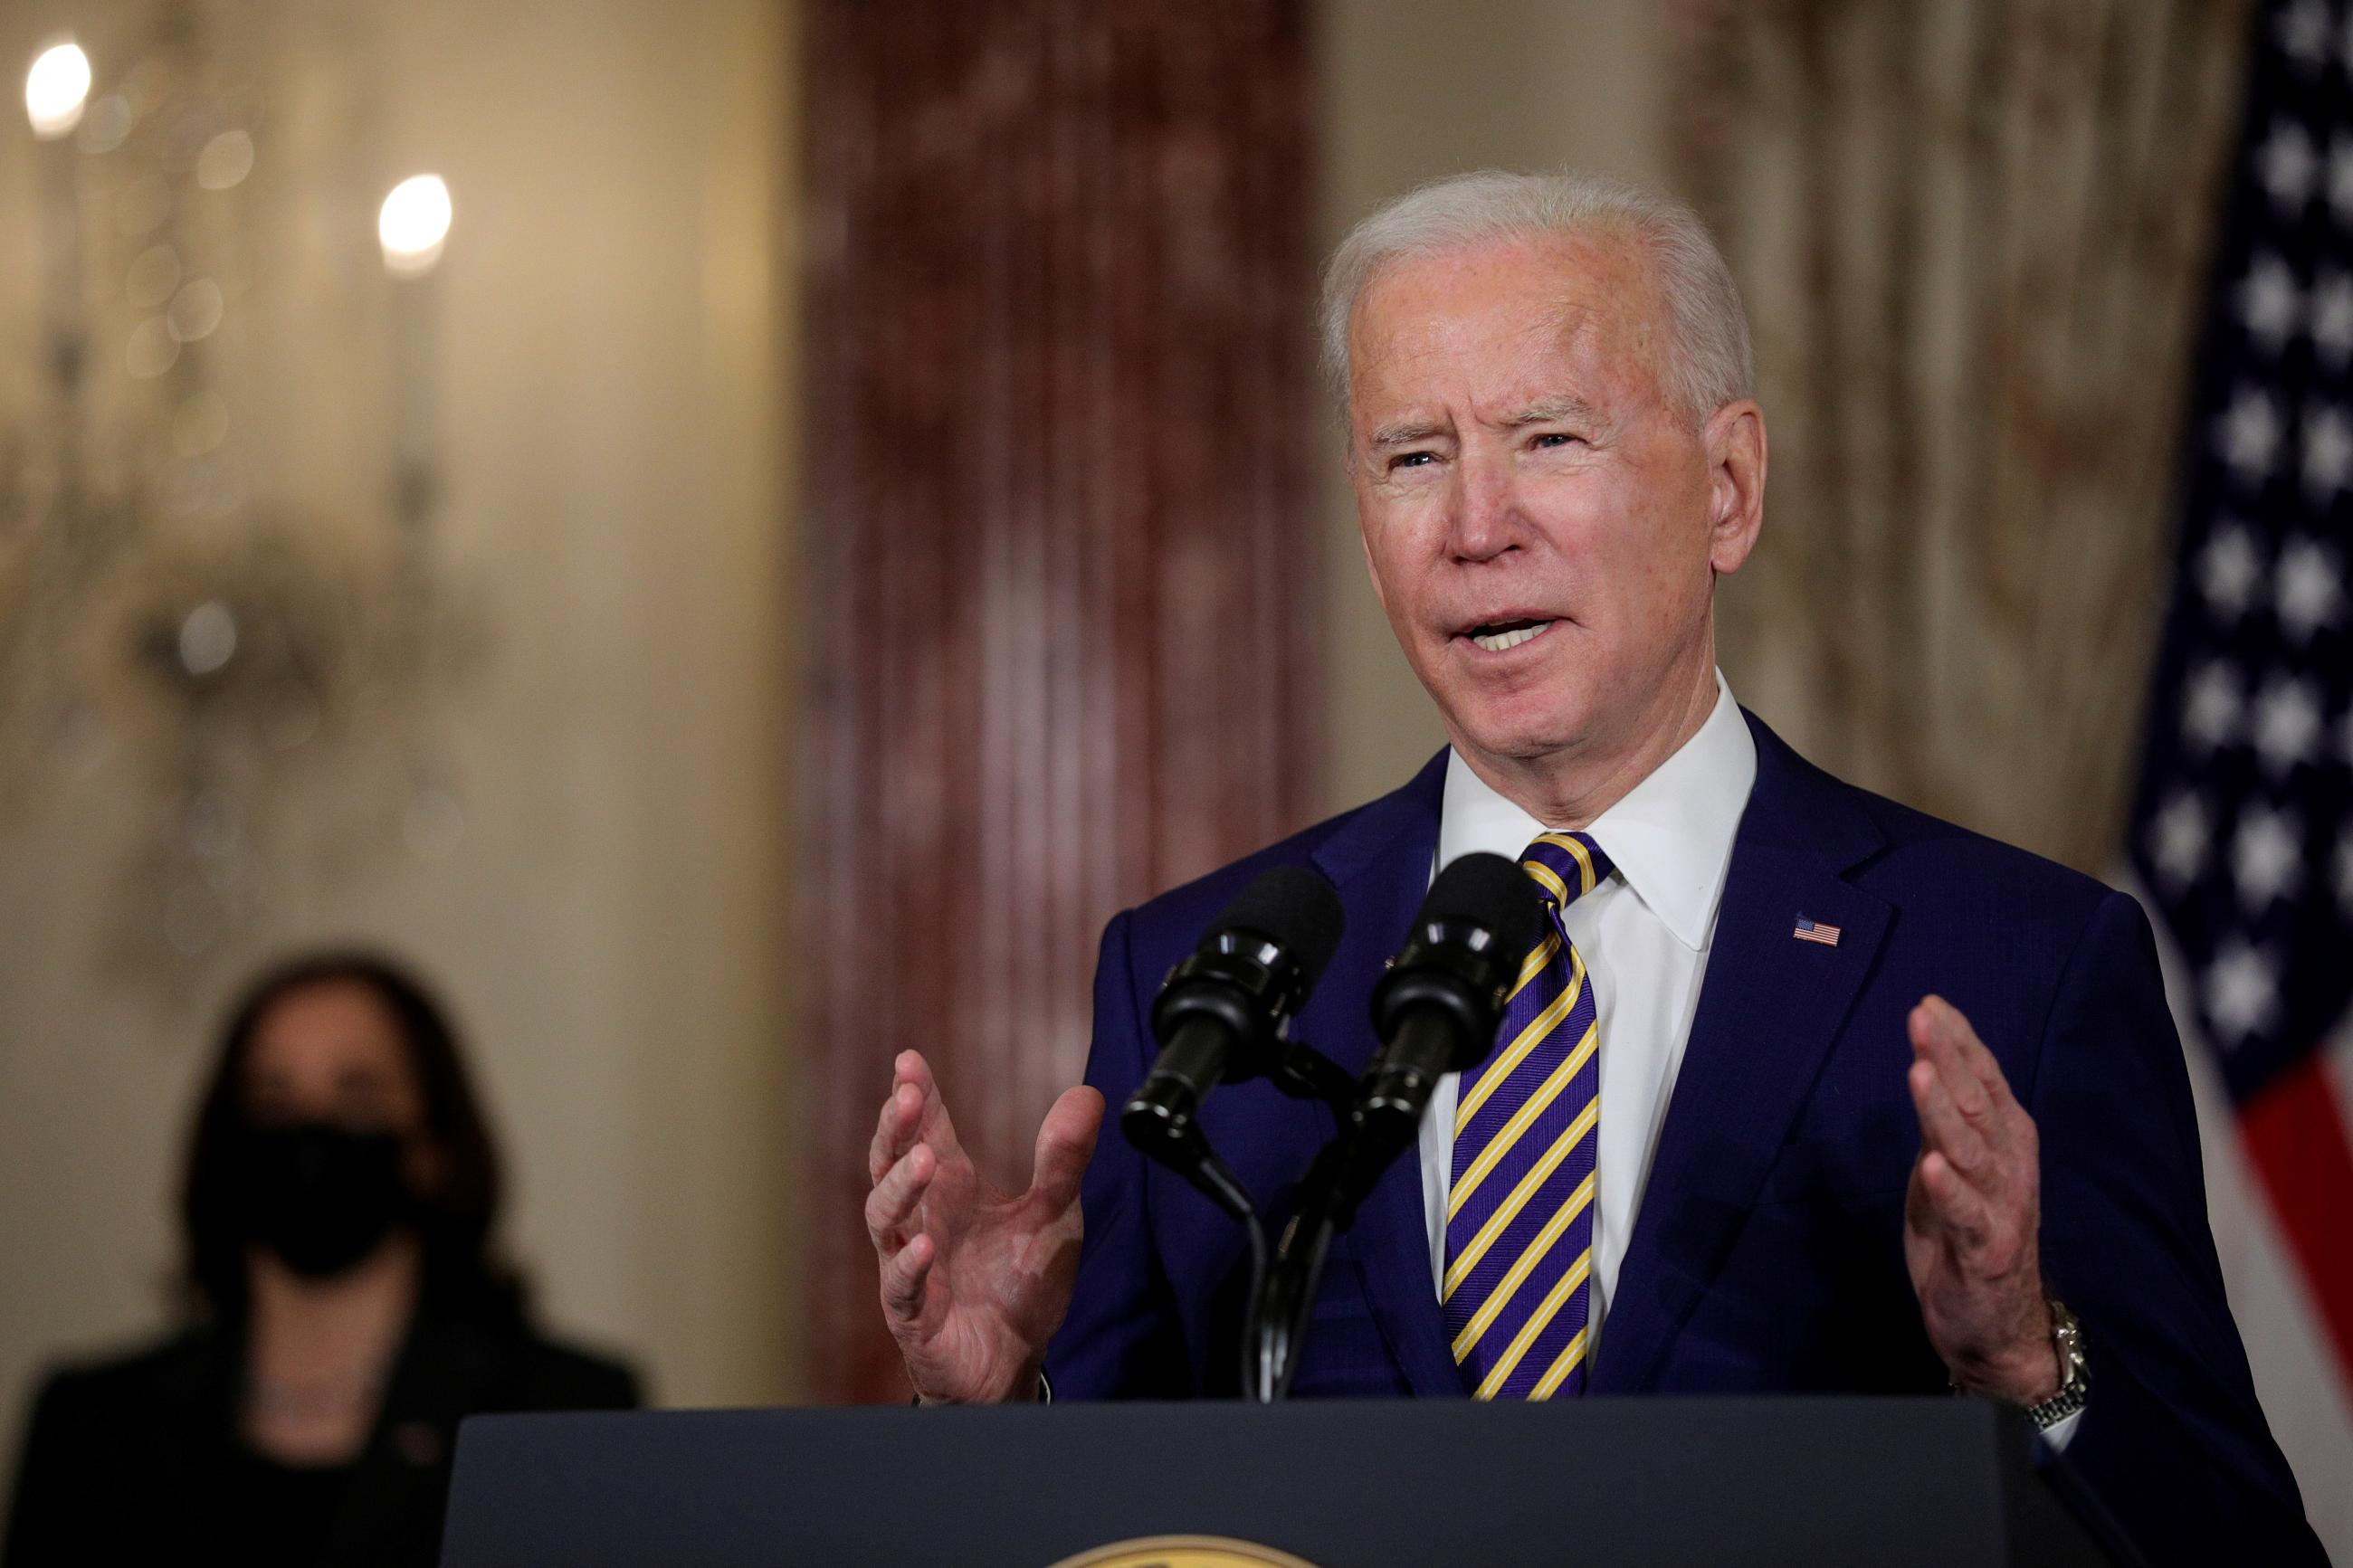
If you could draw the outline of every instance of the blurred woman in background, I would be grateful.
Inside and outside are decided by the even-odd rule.
[[[50,1378],[33,1407],[1,1562],[8,1568],[153,1558],[269,1564],[429,1564],[436,1560],[457,1421],[477,1412],[634,1406],[638,1390],[628,1370],[549,1342],[529,1324],[519,1285],[491,1245],[501,1191],[498,1161],[448,1023],[423,988],[385,961],[338,952],[299,960],[259,979],[229,1019],[190,1142],[183,1200],[190,1324],[157,1347]]]

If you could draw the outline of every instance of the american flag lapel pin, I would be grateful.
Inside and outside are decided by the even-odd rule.
[[[1832,947],[1838,945],[1841,936],[1841,928],[1814,921],[1801,914],[1797,917],[1793,936],[1798,940]]]

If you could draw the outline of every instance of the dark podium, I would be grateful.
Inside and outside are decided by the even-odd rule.
[[[2066,1483],[2015,1412],[1961,1399],[1708,1399],[1656,1397],[1518,1405],[1447,1402],[1131,1405],[924,1410],[877,1408],[479,1416],[461,1428],[445,1540],[444,1568],[591,1568],[657,1563],[678,1568],[749,1568],[754,1564],[955,1563],[967,1568],[1043,1568],[1125,1540],[1163,1535],[1231,1537],[1330,1568],[1446,1564],[1747,1565],[1903,1563],[1909,1568],[2108,1564]]]

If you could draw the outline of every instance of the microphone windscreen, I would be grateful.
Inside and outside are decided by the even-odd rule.
[[[1306,868],[1286,866],[1271,868],[1252,880],[1219,917],[1211,931],[1245,930],[1273,941],[1288,951],[1300,967],[1303,991],[1312,991],[1338,944],[1345,921],[1339,896],[1326,879]]]
[[[1542,894],[1535,879],[1513,859],[1489,853],[1470,853],[1453,860],[1436,877],[1422,904],[1418,922],[1467,921],[1491,930],[1512,952],[1523,955],[1534,950],[1544,938],[1546,918]]]

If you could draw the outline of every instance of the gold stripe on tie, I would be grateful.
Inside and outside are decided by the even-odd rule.
[[[1588,1174],[1502,1279],[1492,1295],[1464,1326],[1452,1343],[1452,1354],[1458,1363],[1465,1360],[1481,1337],[1535,1266],[1593,1197],[1594,1174]],[[1570,1276],[1581,1278],[1582,1263],[1571,1268]]]
[[[1580,867],[1582,886],[1580,895],[1591,893],[1596,884],[1596,868],[1588,852],[1584,846],[1567,835],[1547,833],[1539,835],[1535,842],[1549,844],[1571,855]]]
[[[1589,1026],[1581,1041],[1494,1135],[1472,1165],[1455,1182],[1447,1213],[1451,1220],[1512,1145],[1558,1095],[1598,1046],[1598,1024]]]
[[[1582,1282],[1589,1270],[1590,1250],[1580,1255],[1578,1258],[1526,1321],[1503,1356],[1489,1372],[1473,1397],[1492,1401],[1533,1342]]]
[[[1571,900],[1566,885],[1550,868],[1538,861],[1522,861],[1523,868],[1549,893],[1557,908],[1565,908]]]
[[[1532,1389],[1528,1397],[1532,1401],[1548,1399],[1583,1358],[1588,1341],[1588,1329],[1581,1328],[1564,1349],[1552,1366]]]
[[[1447,1300],[1514,1216],[1518,1214],[1598,1120],[1598,1098],[1586,1108],[1532,1169],[1450,1266],[1444,1278],[1441,1300]]]
[[[1529,1024],[1507,1048],[1479,1078],[1457,1106],[1453,1131],[1458,1137],[1475,1113],[1542,1039],[1569,1016],[1582,989],[1586,974],[1582,961],[1572,947],[1572,972],[1568,988]]]
[[[1559,949],[1561,939],[1556,930],[1547,931],[1541,945],[1530,953],[1506,1000],[1507,1004],[1541,974]]]

